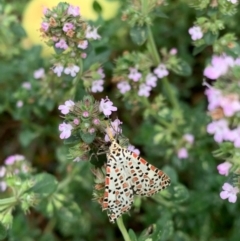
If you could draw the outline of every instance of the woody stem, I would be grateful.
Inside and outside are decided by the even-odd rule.
[[[116,221],[119,229],[121,232],[124,239],[124,241],[131,241],[131,240],[127,231],[123,222],[122,217],[119,217]]]

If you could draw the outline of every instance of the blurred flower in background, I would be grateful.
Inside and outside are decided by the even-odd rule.
[[[40,36],[39,26],[41,25],[43,13],[47,8],[51,8],[57,5],[61,1],[57,0],[53,0],[49,1],[43,0],[31,0],[27,6],[23,14],[22,24],[28,36],[23,42],[23,45],[28,48],[35,44],[36,45],[42,45],[43,49],[43,56],[48,56],[53,53],[53,49],[47,46],[43,41]],[[98,19],[98,13],[94,10],[93,6],[94,0],[66,0],[65,2],[75,6],[79,6],[81,16],[86,19],[94,21]],[[101,15],[104,20],[108,20],[114,17],[117,13],[120,6],[120,2],[116,1],[98,0],[98,2],[102,8],[102,13]]]

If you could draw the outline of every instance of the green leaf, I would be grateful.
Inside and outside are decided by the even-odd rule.
[[[130,33],[131,38],[134,43],[138,45],[142,45],[146,40],[148,36],[148,31],[146,26],[145,25],[143,26],[133,26],[135,27],[131,28]]]
[[[170,166],[167,165],[163,167],[162,170],[170,177],[171,181],[171,183],[176,183],[178,181],[178,177],[177,173],[174,168],[173,168]]]
[[[163,12],[158,8],[157,8],[155,12],[153,14],[158,17],[168,19],[169,17]]]
[[[180,60],[177,66],[175,67],[177,68],[172,68],[171,70],[177,74],[181,76],[190,76],[192,72],[192,70],[190,66],[186,61]]]
[[[96,12],[99,14],[103,13],[102,12],[102,8],[100,4],[99,5],[98,1],[94,1],[93,4],[93,8],[95,11]]]
[[[38,136],[39,136],[39,133],[35,132],[32,131],[28,129],[29,130],[22,130],[19,135],[19,140],[22,146],[26,147],[27,146]]]
[[[198,46],[200,47],[195,47],[193,51],[193,55],[195,56],[203,51],[207,46],[208,45],[203,44],[205,45]]]
[[[204,36],[204,38],[206,45],[211,45],[217,40],[218,36],[217,34],[213,34],[213,33],[209,31],[210,32],[207,32]]]
[[[224,52],[228,55],[229,55],[235,58],[239,56],[240,54],[240,45],[238,44],[234,44],[236,45],[232,48],[226,47],[224,48]]]
[[[171,200],[177,203],[181,203],[185,201],[189,198],[189,194],[188,190],[185,186],[181,184],[178,184],[174,186],[170,188],[169,187],[169,191],[172,195]]]
[[[7,234],[6,228],[4,226],[0,221],[0,240],[2,240],[6,238]]]
[[[55,192],[58,186],[58,183],[56,179],[53,175],[46,173],[42,173],[35,176],[34,179],[35,184],[34,185],[31,189],[33,192],[41,195],[45,197],[49,196],[50,195],[54,192]]]
[[[81,142],[81,138],[79,134],[77,133],[72,134],[68,139],[65,139],[63,143],[67,145],[71,145],[76,144],[80,142]]]
[[[81,131],[79,132],[81,137],[84,142],[88,144],[92,143],[96,136],[96,135],[95,131],[93,134],[86,132],[86,133]]]
[[[167,212],[161,213],[161,218],[159,219],[154,227],[153,233],[144,239],[143,240],[141,236],[141,240],[138,241],[146,240],[159,241],[163,241],[170,240],[173,234],[174,229],[173,224],[170,213],[166,211]]]
[[[131,241],[138,241],[137,237],[135,233],[132,229],[129,229],[129,234]]]

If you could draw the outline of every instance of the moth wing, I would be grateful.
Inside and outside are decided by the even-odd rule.
[[[107,163],[105,183],[105,187],[104,198],[102,206],[103,210],[108,210],[108,214],[110,222],[114,222],[117,218],[130,209],[133,202],[133,191],[131,187],[131,178],[126,170],[127,170],[123,163],[118,161],[118,157],[111,154],[107,154]]]
[[[133,152],[126,150],[125,149],[125,153],[129,155],[128,161],[128,165],[129,171],[131,178],[131,183],[133,190],[134,194],[144,196],[151,196],[169,186],[171,182],[170,179],[165,173],[154,166],[150,164],[145,160]]]

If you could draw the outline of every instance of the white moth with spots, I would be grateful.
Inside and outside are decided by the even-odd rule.
[[[170,178],[162,171],[147,162],[136,154],[122,147],[112,138],[111,145],[107,154],[107,163],[105,183],[105,189],[102,206],[102,210],[107,210],[110,221],[114,223],[117,218],[130,209],[133,202],[133,195],[150,196],[166,188],[170,183]]]

